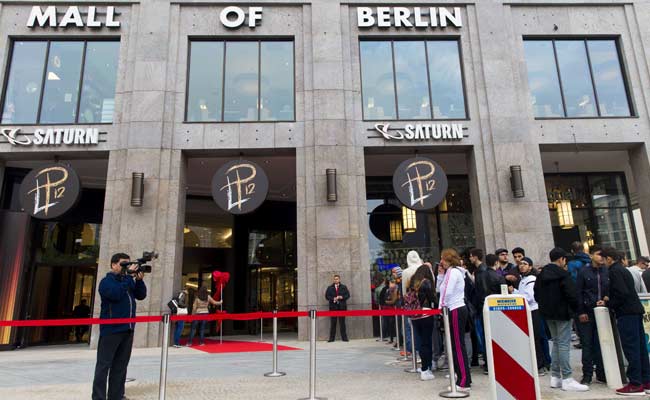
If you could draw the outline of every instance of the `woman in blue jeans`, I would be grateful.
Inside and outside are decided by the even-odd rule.
[[[420,380],[429,380],[433,379],[432,357],[433,353],[432,338],[433,334],[434,320],[433,315],[413,315],[411,320],[418,352],[421,358],[421,367]],[[409,291],[415,298],[416,307],[423,310],[431,310],[435,305],[434,278],[429,265],[422,265],[415,272],[409,284]]]
[[[216,301],[210,297],[206,286],[201,286],[193,303],[192,312],[193,315],[206,315],[210,312],[208,308],[209,304],[216,305],[220,305],[222,301]],[[187,346],[192,346],[196,327],[200,324],[199,330],[200,346],[204,346],[204,333],[206,322],[206,320],[195,321],[191,323],[190,337]]]

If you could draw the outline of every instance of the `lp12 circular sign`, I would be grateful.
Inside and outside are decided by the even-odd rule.
[[[71,167],[61,164],[52,164],[46,166],[34,169],[24,178],[20,188],[20,198],[24,211],[36,218],[46,220],[60,217],[74,207],[79,199],[80,195],[80,181],[78,176],[75,171]]]
[[[237,160],[226,163],[213,176],[211,188],[213,198],[219,207],[232,214],[246,214],[251,212],[258,208],[264,201],[268,193],[269,184],[267,176],[262,168],[253,162],[246,160]]]
[[[423,157],[415,157],[407,160],[401,163],[393,174],[393,188],[396,195],[400,202],[410,209],[418,211],[429,210],[434,208],[443,201],[448,189],[448,181],[446,175],[441,167],[437,163],[430,159]]]

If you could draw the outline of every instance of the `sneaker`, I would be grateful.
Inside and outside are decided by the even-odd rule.
[[[576,381],[572,378],[568,378],[563,380],[562,381],[561,388],[565,391],[579,392],[588,391],[589,387],[586,385],[581,384]]]
[[[178,344],[174,344],[173,347],[176,348],[180,348],[182,347]]]
[[[573,333],[571,335],[571,341],[577,341],[579,338],[577,334]]]
[[[538,376],[545,376],[547,373],[546,369],[543,367],[542,367],[538,369]]]
[[[463,387],[456,385],[456,391],[468,393],[471,391],[471,387]],[[451,386],[447,386],[447,391],[451,391]]]
[[[436,361],[432,361],[431,370],[434,371],[438,370],[437,362]]]
[[[592,379],[591,377],[583,376],[580,382],[580,384],[585,385],[590,385],[592,383]]]
[[[422,373],[422,370],[419,366],[416,370],[417,373]]]
[[[629,384],[617,390],[616,389],[616,394],[626,396],[645,396],[646,393],[644,389],[644,386],[641,385],[637,385],[639,386]]]
[[[561,378],[551,376],[550,383],[550,387],[553,388],[561,388],[562,386],[562,382]]]
[[[411,357],[411,352],[406,352],[406,354],[404,351],[400,351],[400,356],[403,356],[401,357],[405,356],[405,353],[408,358],[410,355]]]
[[[192,345],[192,343],[188,342],[188,344],[187,342],[185,346],[187,347],[191,347]]]
[[[420,374],[420,379],[423,381],[432,380],[434,379],[434,375],[433,374],[430,370],[425,370],[427,371],[422,371]]]

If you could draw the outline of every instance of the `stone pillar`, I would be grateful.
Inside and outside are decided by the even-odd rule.
[[[324,311],[329,307],[324,295],[326,289],[332,282],[332,274],[339,273],[342,281],[352,293],[348,303],[348,309],[367,309],[371,306],[369,266],[365,217],[365,189],[363,183],[363,148],[354,147],[354,134],[347,129],[346,118],[352,114],[353,103],[346,102],[343,73],[343,56],[341,22],[341,8],[326,0],[318,0],[310,6],[311,33],[305,26],[305,35],[311,34],[311,38],[304,44],[312,48],[313,68],[310,74],[305,73],[305,102],[306,116],[307,139],[304,147],[296,150],[298,185],[297,209],[298,215],[298,249],[300,262],[298,272],[298,301],[300,310],[315,307]],[[355,318],[347,320],[347,329],[350,339],[371,336],[371,318]],[[326,193],[326,172],[327,168],[335,168],[337,172],[338,201],[328,203]],[[321,318],[319,325],[318,339],[326,339],[329,331],[329,321]],[[308,333],[306,320],[301,318],[299,326],[299,337],[306,340]],[[305,64],[309,66],[307,53]]]
[[[646,238],[650,238],[650,175],[648,172],[650,169],[650,150],[647,143],[642,143],[630,150],[629,155],[630,163],[635,182],[639,207],[646,236]]]
[[[544,264],[548,259],[548,252],[553,246],[553,238],[549,215],[539,146],[535,138],[528,134],[531,112],[527,87],[522,83],[526,76],[526,70],[519,67],[525,63],[523,51],[518,51],[521,47],[521,37],[512,36],[512,31],[509,6],[495,7],[492,2],[480,2],[475,5],[478,23],[479,37],[483,38],[479,51],[487,105],[481,118],[482,126],[482,157],[475,155],[470,175],[478,174],[474,191],[478,189],[478,198],[489,197],[490,201],[485,204],[482,200],[479,205],[488,246],[492,244],[494,248],[487,248],[487,252],[493,252],[497,246],[511,249],[516,246],[523,247],[536,264]],[[525,197],[520,199],[514,199],[511,190],[509,169],[511,165],[521,165]],[[494,232],[494,242],[489,241],[490,231]],[[481,179],[482,173],[476,173],[485,167],[485,177]],[[486,229],[485,222],[492,223],[491,227]],[[489,213],[493,218],[485,218]],[[479,164],[484,159],[484,165]]]

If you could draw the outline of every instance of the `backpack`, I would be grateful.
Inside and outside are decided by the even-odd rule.
[[[386,304],[386,298],[389,287],[386,284],[381,290],[379,296],[379,300],[378,302],[380,306],[385,306]]]

